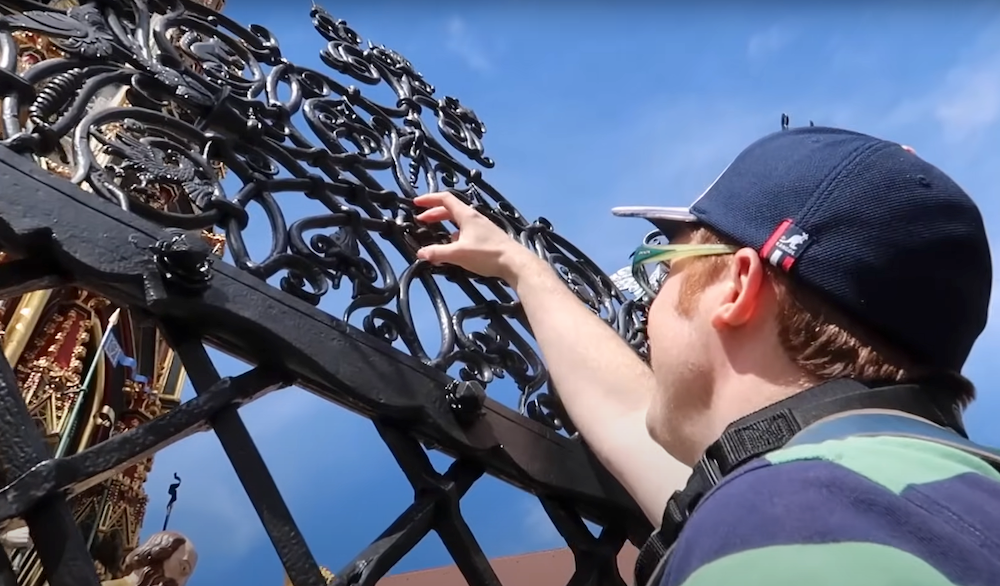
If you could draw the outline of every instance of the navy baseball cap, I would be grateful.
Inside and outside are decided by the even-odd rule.
[[[758,140],[743,151],[702,195],[688,208],[638,206],[614,208],[615,215],[646,218],[670,238],[680,225],[703,225],[738,244],[758,251],[760,256],[877,336],[906,353],[918,366],[959,373],[975,341],[986,325],[992,278],[991,255],[981,213],[968,194],[947,175],[902,145],[848,130],[819,127],[806,127],[781,131]]]

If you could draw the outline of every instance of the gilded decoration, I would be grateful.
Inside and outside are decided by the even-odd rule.
[[[112,309],[107,300],[73,288],[30,292],[17,298],[0,300],[0,332],[4,354],[14,368],[27,408],[54,451],[65,433],[71,435],[69,453],[76,452],[149,421],[178,404],[185,374],[170,348],[157,335],[150,351],[139,346],[131,333],[132,321],[126,309],[120,322],[111,331],[128,356],[151,355],[145,382],[139,383],[127,376],[112,377],[112,370],[125,368],[105,361],[100,345]],[[74,516],[91,539],[91,553],[102,580],[130,580],[124,564],[128,553],[136,548],[148,501],[144,486],[153,462],[151,457],[120,471],[115,477],[76,496],[73,501]],[[194,208],[191,190],[199,187],[176,175],[177,181],[134,175],[118,177],[120,188],[156,209],[173,211]],[[19,30],[12,34],[17,45],[17,73],[21,73],[44,60],[66,58],[66,53],[50,38],[40,33]],[[29,538],[6,541],[21,586],[41,586],[45,581]],[[46,157],[35,157],[40,167],[70,180],[76,170],[71,145],[63,139]],[[114,124],[103,128],[103,139],[124,141],[141,149],[143,128]],[[88,106],[91,111],[129,105],[123,89],[95,97]],[[24,110],[22,119],[36,126],[56,123],[44,105]],[[36,89],[53,102],[66,99],[58,79]],[[216,255],[222,255],[226,237],[206,229],[202,235]],[[182,159],[163,161],[165,174],[184,172]],[[119,154],[106,147],[97,155],[101,163],[121,161]],[[76,400],[84,401],[79,421],[70,421]],[[63,0],[49,4],[69,11],[77,2]],[[221,11],[222,1],[205,1],[205,6]],[[226,168],[218,163],[212,168],[222,178]],[[173,40],[181,48],[181,32]],[[85,380],[94,360],[93,376]],[[0,251],[0,263],[8,257]],[[116,414],[114,405],[123,411]]]

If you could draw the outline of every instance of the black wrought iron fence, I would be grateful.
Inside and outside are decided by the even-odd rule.
[[[0,94],[3,103],[0,155],[0,246],[16,259],[0,264],[0,296],[71,284],[91,290],[155,323],[180,357],[198,396],[153,421],[73,455],[54,459],[32,424],[9,364],[0,357],[0,520],[25,519],[51,586],[97,585],[92,560],[68,510],[67,498],[192,433],[211,427],[218,436],[294,585],[321,586],[325,581],[238,413],[238,406],[292,383],[370,418],[414,488],[415,500],[386,531],[336,574],[336,585],[372,585],[428,533],[436,531],[470,585],[500,584],[459,510],[459,501],[477,479],[489,473],[536,495],[577,558],[573,585],[623,584],[614,559],[627,538],[639,542],[651,529],[629,497],[576,438],[552,391],[515,299],[504,283],[416,261],[418,246],[449,239],[449,226],[415,224],[411,198],[424,191],[451,189],[548,261],[580,298],[640,352],[644,352],[643,307],[624,297],[593,263],[542,219],[530,221],[485,180],[482,169],[494,166],[483,150],[483,122],[455,98],[441,97],[405,58],[388,48],[364,42],[348,25],[317,6],[309,14],[325,45],[320,56],[332,71],[303,68],[284,59],[278,42],[262,25],[245,27],[200,5],[172,0],[102,0],[63,10],[24,0],[0,0]],[[441,340],[436,351],[425,348],[412,308],[412,290],[418,287],[430,298]],[[253,259],[246,241],[250,206],[260,206],[268,221],[266,257]],[[241,376],[221,378],[203,346],[210,344],[257,366]],[[49,39],[54,56],[30,65],[18,64],[18,36],[27,33]],[[510,377],[520,390],[519,412],[494,401],[485,391],[498,376]],[[387,86],[396,96],[395,104],[376,104],[350,83]],[[337,318],[318,307],[331,288],[351,291]],[[430,466],[424,445],[456,457],[443,475]],[[221,261],[208,247],[209,235],[224,236],[231,264]],[[322,206],[322,213],[292,217],[296,199]],[[14,584],[10,561],[1,556],[0,584]],[[37,166],[40,156],[61,166],[65,178]],[[602,527],[595,536],[582,519]]]

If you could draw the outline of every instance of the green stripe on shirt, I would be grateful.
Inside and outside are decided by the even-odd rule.
[[[1000,473],[978,458],[960,451],[925,440],[890,436],[868,437],[855,436],[845,439],[828,441],[817,444],[807,444],[779,450],[767,455],[766,459],[773,464],[804,460],[824,460],[841,465],[899,495],[907,486],[925,484],[972,472],[1000,481]]]
[[[846,543],[772,546],[739,552],[719,559],[701,567],[683,582],[683,586],[955,586],[948,579],[923,560],[913,555],[888,546],[861,542]]]

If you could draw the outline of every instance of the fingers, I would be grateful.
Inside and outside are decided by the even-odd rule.
[[[449,192],[438,192],[419,196],[413,199],[414,205],[427,209],[416,216],[416,220],[426,223],[437,223],[447,221],[451,221],[461,229],[463,221],[476,217],[479,213]],[[420,248],[417,252],[418,258],[436,265],[448,263],[455,258],[456,254],[461,254],[457,243],[460,233],[456,231],[451,234],[452,243],[428,245]]]
[[[447,257],[453,255],[455,250],[455,245],[459,240],[460,236],[460,232],[453,232],[450,236],[452,244],[441,244],[427,245],[420,248],[417,252],[417,257],[433,264],[440,264],[448,261]]]
[[[453,194],[446,192],[437,192],[425,194],[418,196],[413,199],[414,204],[420,207],[429,207],[444,206],[443,200],[449,197],[455,199]]]
[[[452,220],[452,215],[446,208],[439,206],[429,209],[417,215],[415,219],[421,222],[428,223],[437,223]]]
[[[453,220],[460,225],[462,220],[475,212],[471,207],[461,201],[453,194],[449,192],[437,192],[419,196],[413,199],[413,203],[419,207],[430,208],[442,208],[447,211],[450,217],[446,218]],[[422,216],[428,212],[420,215]]]
[[[442,258],[447,256],[447,247],[451,245],[442,245],[436,244],[434,245],[428,245],[421,248],[417,251],[417,257],[430,263],[437,265],[447,261]]]

